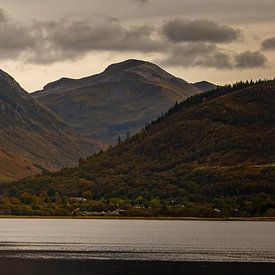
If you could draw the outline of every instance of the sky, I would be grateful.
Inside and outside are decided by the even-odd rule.
[[[155,63],[171,73],[190,82],[205,80],[221,85],[238,81],[263,78],[275,78],[275,0],[269,0],[126,0],[0,0],[0,68],[10,74],[29,92],[39,90],[48,83],[63,77],[80,78],[101,72],[110,64],[133,58],[149,61]]]

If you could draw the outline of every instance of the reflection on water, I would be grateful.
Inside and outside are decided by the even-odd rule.
[[[231,222],[197,221],[154,221],[132,220],[97,220],[19,219],[0,219],[0,257],[46,258],[69,259],[99,259],[122,260],[152,260],[175,261],[214,261],[243,262],[275,262],[275,222]]]

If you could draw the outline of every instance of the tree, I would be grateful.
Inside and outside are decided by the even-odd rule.
[[[118,139],[118,144],[121,144],[121,138],[119,134]]]

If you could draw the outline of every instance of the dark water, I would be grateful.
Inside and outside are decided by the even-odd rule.
[[[99,260],[112,261],[116,260],[137,261],[202,262],[242,262],[275,263],[275,222],[225,222],[203,221],[155,221],[133,220],[89,220],[7,219],[0,219],[0,257],[16,259],[73,260]]]

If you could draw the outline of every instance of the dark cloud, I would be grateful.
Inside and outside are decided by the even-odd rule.
[[[139,26],[125,27],[116,19],[104,16],[86,20],[77,20],[70,17],[57,21],[37,21],[27,26],[20,24],[8,16],[4,11],[0,9],[0,59],[15,59],[37,64],[50,64],[66,60],[77,60],[94,51],[117,52],[160,53],[160,56],[164,56],[162,63],[168,65],[189,67],[193,66],[210,67],[220,69],[228,69],[239,68],[244,69],[262,67],[267,64],[267,59],[262,53],[248,51],[238,54],[221,49],[213,42],[230,42],[241,36],[239,31],[227,26],[222,26],[208,20],[196,20],[190,21],[178,19],[172,20],[164,24],[162,33],[169,39],[165,39],[163,35],[159,35],[159,31],[147,25]],[[271,48],[274,38],[263,41],[263,49]]]
[[[233,66],[230,55],[227,53],[217,48],[217,46],[211,43],[195,42],[197,43],[190,43],[183,45],[174,47],[166,59],[162,63],[166,65],[174,66],[189,67],[196,66],[207,67],[211,67],[221,69],[231,69]]]
[[[116,20],[106,20],[108,21],[97,23],[92,23],[85,21],[76,21],[72,22],[68,21],[58,22],[36,22],[35,26],[36,30],[36,34],[38,42],[32,55],[30,56],[29,61],[35,63],[50,63],[67,59],[73,59],[84,55],[92,51],[108,51],[131,52],[160,52],[165,50],[165,43],[158,40],[152,39],[153,30],[151,27],[147,26],[132,27],[126,28],[122,26]],[[41,55],[42,51],[47,54]]]
[[[259,52],[252,52],[248,51],[238,54],[233,52],[229,52],[218,48],[215,44],[211,43],[196,42],[194,43],[187,43],[183,45],[178,45],[173,47],[167,58],[161,61],[162,64],[171,66],[188,67],[195,67],[193,66],[214,68],[224,70],[231,70],[235,68],[244,69],[250,69],[262,67],[266,66],[268,61],[266,57]]]
[[[220,25],[212,21],[206,20],[185,20],[177,18],[170,21],[166,23],[163,27],[163,33],[170,41],[175,43],[184,42],[209,42],[222,43],[222,42],[226,43],[231,42],[237,40],[240,36],[240,31],[225,25]]]
[[[148,25],[141,26],[125,27],[120,24],[118,20],[110,17],[102,16],[101,18],[97,17],[93,20],[73,20],[69,18],[58,21],[37,21],[28,26],[24,26],[9,18],[5,12],[0,9],[0,59],[12,59],[20,57],[24,61],[32,63],[50,64],[56,62],[66,60],[72,60],[80,58],[92,51],[127,52],[140,52],[144,53],[157,52],[161,52],[165,50],[167,42],[154,38],[154,29]]]
[[[1,8],[0,11],[0,42],[1,40],[0,47],[0,59],[9,59],[12,55],[13,59],[16,55],[17,56],[27,49],[33,47],[35,43],[35,39],[31,31],[10,18]]]
[[[273,37],[268,39],[267,39],[262,42],[262,49],[265,50],[275,50],[275,37]]]
[[[261,53],[258,51],[254,52],[248,51],[246,51],[242,53],[235,56],[235,65],[237,68],[248,69],[255,68],[264,67],[267,65],[268,61],[266,57]]]

